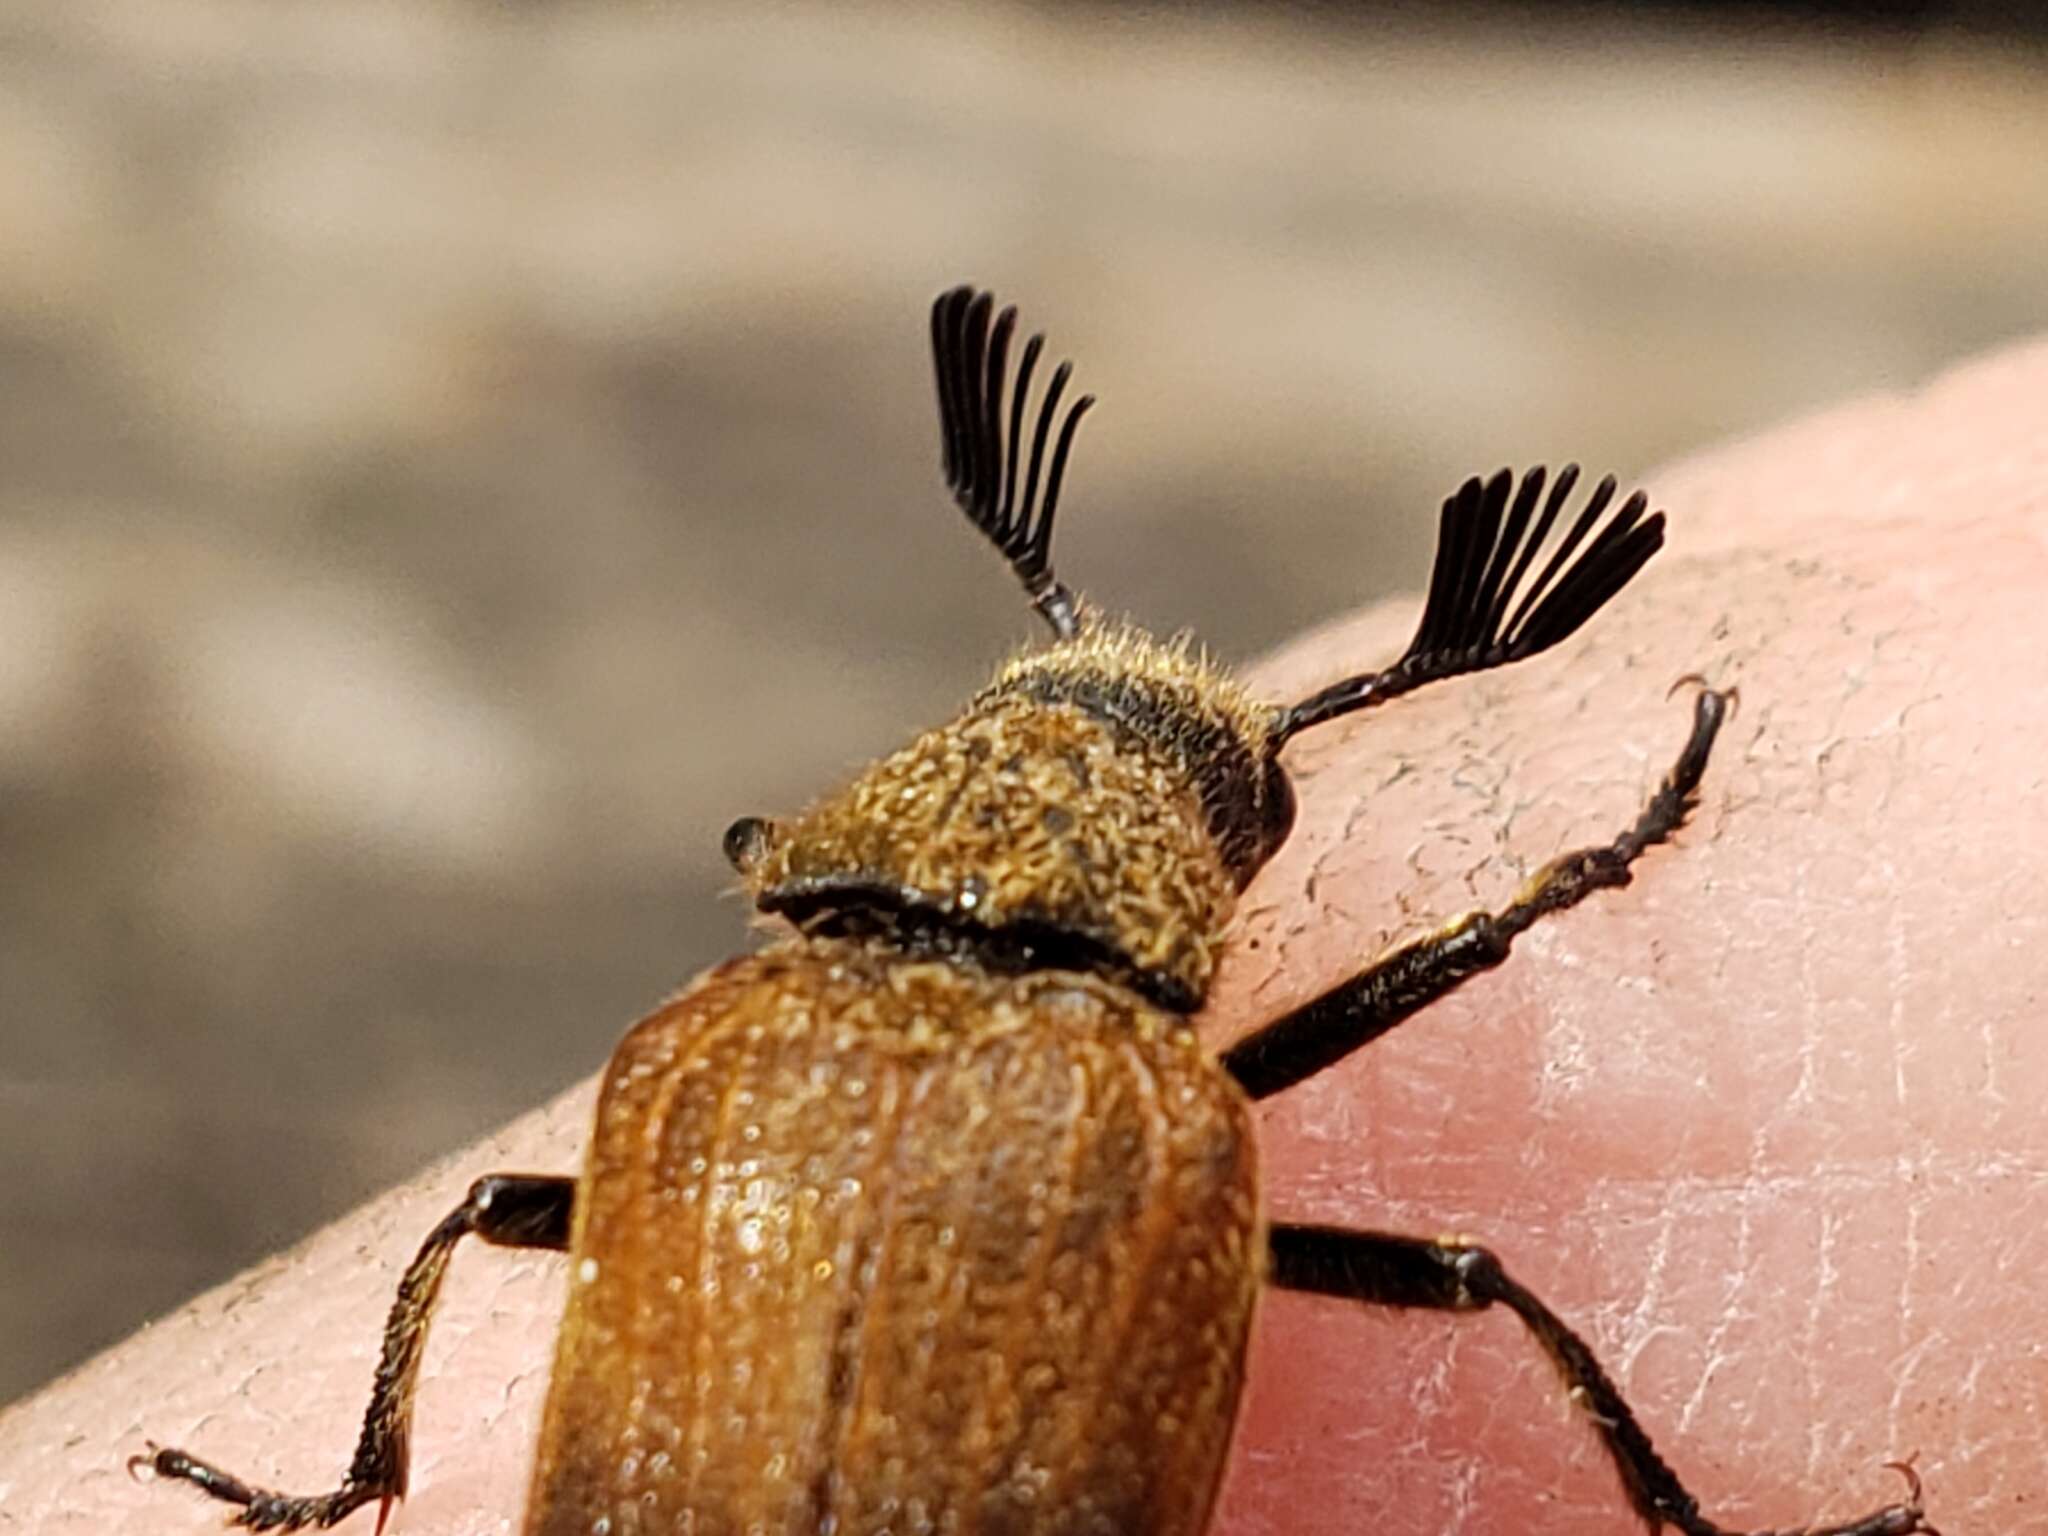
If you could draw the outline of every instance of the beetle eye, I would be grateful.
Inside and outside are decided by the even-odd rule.
[[[773,824],[764,818],[749,816],[734,821],[724,834],[722,845],[725,857],[739,873],[744,874],[766,854],[772,839]]]

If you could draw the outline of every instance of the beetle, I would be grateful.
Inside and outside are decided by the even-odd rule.
[[[944,478],[960,509],[1008,561],[1052,638],[1014,657],[964,709],[792,819],[741,818],[723,848],[775,937],[700,977],[628,1033],[606,1069],[582,1176],[490,1174],[432,1231],[399,1284],[355,1457],[335,1491],[300,1497],[258,1488],[177,1448],[154,1448],[133,1462],[235,1506],[233,1522],[258,1530],[328,1526],[374,1502],[382,1523],[407,1488],[411,1412],[430,1316],[460,1240],[567,1251],[572,1269],[523,1528],[530,1536],[759,1533],[1197,1536],[1209,1523],[1236,1413],[1254,1305],[1268,1285],[1397,1308],[1512,1312],[1561,1373],[1642,1520],[1697,1536],[1723,1536],[1662,1458],[1588,1345],[1481,1245],[1267,1220],[1261,1210],[1251,1106],[1324,1070],[1507,957],[1519,933],[1598,890],[1627,885],[1640,858],[1686,823],[1732,698],[1701,682],[1684,745],[1633,823],[1609,841],[1552,859],[1500,910],[1472,912],[1389,953],[1218,1053],[1194,1032],[1239,894],[1289,836],[1297,807],[1283,752],[1294,736],[1422,687],[1535,657],[1577,632],[1663,545],[1665,516],[1604,478],[1569,519],[1578,469],[1469,479],[1443,504],[1434,569],[1417,632],[1400,658],[1287,704],[1261,700],[1184,638],[1163,641],[1086,603],[1054,576],[1050,539],[1069,456],[1090,395],[1061,409],[1072,367],[1062,362],[1028,409],[1044,338],[1025,341],[1012,376],[1016,311],[960,286],[930,311]],[[1908,1536],[1927,1531],[1916,1477],[1905,1500],[1809,1536]]]

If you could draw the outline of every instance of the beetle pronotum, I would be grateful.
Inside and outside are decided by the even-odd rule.
[[[1518,933],[1595,890],[1627,884],[1638,858],[1684,823],[1730,701],[1703,685],[1682,751],[1635,821],[1611,841],[1553,859],[1501,910],[1464,915],[1213,1054],[1193,1031],[1238,895],[1289,835],[1296,806],[1282,751],[1295,735],[1418,687],[1536,656],[1585,624],[1661,547],[1665,519],[1602,480],[1533,578],[1530,570],[1576,488],[1577,469],[1470,480],[1444,504],[1434,573],[1418,630],[1401,658],[1286,705],[1260,701],[1198,651],[1104,616],[1054,578],[1049,545],[1067,459],[1089,396],[1060,411],[1070,367],[1054,370],[1023,445],[1039,336],[1009,372],[1015,312],[965,287],[939,297],[931,314],[946,480],[960,507],[1009,561],[1054,638],[1014,658],[965,709],[789,822],[737,821],[724,846],[758,908],[786,925],[765,947],[710,971],[627,1034],[608,1067],[582,1177],[491,1174],[433,1230],[399,1286],[357,1451],[337,1490],[303,1498],[259,1489],[177,1449],[136,1461],[238,1507],[233,1520],[258,1530],[323,1526],[406,1493],[411,1411],[431,1310],[459,1240],[569,1251],[572,1273],[524,1526],[530,1536],[761,1533],[1199,1533],[1208,1524],[1236,1410],[1253,1305],[1266,1284],[1398,1308],[1511,1311],[1555,1364],[1645,1522],[1717,1536],[1585,1343],[1481,1246],[1264,1220],[1256,1181],[1251,1105],[1315,1075],[1507,956]],[[1908,1500],[1810,1536],[1908,1536],[1928,1530],[1910,1471]]]

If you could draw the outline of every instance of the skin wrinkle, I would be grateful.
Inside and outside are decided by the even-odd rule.
[[[1833,1300],[1838,1276],[1834,1252],[1842,1219],[1833,1209],[1823,1208],[1819,1213],[1814,1276],[1804,1328],[1801,1366],[1809,1399],[1818,1399],[1822,1391],[1815,1368],[1824,1344],[1824,1322],[1828,1304]],[[1825,1439],[1821,1426],[1817,1421],[1807,1426],[1805,1476],[1811,1482],[1822,1476]]]
[[[1737,1218],[1734,1247],[1721,1287],[1721,1309],[1710,1330],[1702,1350],[1708,1364],[1698,1374],[1696,1384],[1679,1409],[1677,1421],[1679,1436],[1690,1436],[1713,1385],[1714,1373],[1728,1356],[1728,1335],[1741,1316],[1741,1299],[1745,1292],[1753,1256],[1755,1208],[1764,1193],[1765,1132],[1760,1126],[1751,1138],[1750,1176],[1742,1182],[1737,1195]]]
[[[1920,1228],[1924,1206],[1919,1200],[1907,1200],[1906,1205],[1906,1229],[1903,1240],[1906,1260],[1899,1268],[1899,1289],[1896,1331],[1902,1341],[1911,1338],[1913,1319],[1913,1286],[1921,1255]],[[1907,1344],[1893,1377],[1894,1385],[1888,1405],[1888,1425],[1894,1439],[1908,1394],[1911,1389],[1917,1365],[1930,1349],[1943,1340],[1943,1330],[1937,1325],[1928,1334]]]
[[[1668,1203],[1659,1209],[1657,1228],[1648,1251],[1645,1274],[1633,1304],[1616,1323],[1616,1335],[1621,1341],[1616,1359],[1617,1368],[1624,1379],[1633,1373],[1637,1361],[1644,1349],[1667,1331],[1657,1321],[1664,1315],[1665,1277],[1671,1256],[1678,1219],[1676,1207]]]
[[[1802,948],[1799,961],[1800,984],[1796,1014],[1796,1031],[1799,1077],[1789,1096],[1787,1109],[1806,1110],[1816,1105],[1819,1097],[1820,1056],[1822,1048],[1819,1000],[1820,992],[1812,973],[1810,952]]]
[[[1908,987],[1906,945],[1902,915],[1897,897],[1900,887],[1900,873],[1890,859],[1881,860],[1886,889],[1891,898],[1886,905],[1886,971],[1888,986],[1887,1034],[1892,1043],[1894,1105],[1903,1113],[1908,1107],[1908,1071],[1916,1053],[1903,1016]]]

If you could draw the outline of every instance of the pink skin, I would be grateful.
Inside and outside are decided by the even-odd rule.
[[[1507,966],[1262,1113],[1274,1215],[1481,1238],[1599,1348],[1668,1457],[1717,1519],[1746,1527],[1849,1517],[1900,1495],[1885,1461],[1917,1453],[1931,1519],[1951,1533],[2048,1530],[2048,1028],[2048,791],[2048,345],[1974,364],[1911,400],[1873,400],[1662,472],[1648,481],[1675,517],[1671,547],[1627,595],[1559,655],[1418,695],[1295,744],[1303,810],[1297,837],[1255,885],[1209,1023],[1219,1042],[1337,979],[1386,943],[1508,893],[1548,855],[1619,829],[1680,746],[1690,705],[1665,689],[1691,671],[1742,691],[1691,829],[1644,860],[1632,890],[1603,894],[1524,937]],[[142,1333],[0,1418],[0,1531],[216,1531],[223,1511],[186,1490],[131,1480],[122,1465],[150,1436],[303,1492],[331,1487],[352,1445],[391,1288],[418,1241],[481,1171],[574,1168],[588,1085]],[[1595,1533],[1636,1527],[1603,1458],[1510,1318],[1373,1314],[1338,1302],[1274,1295],[1263,1314],[1218,1533]],[[404,1531],[459,1536],[506,1531],[520,1507],[564,1269],[560,1258],[468,1247],[458,1257],[429,1354]],[[1416,609],[1404,602],[1318,632],[1259,671],[1278,697],[1396,652]]]

